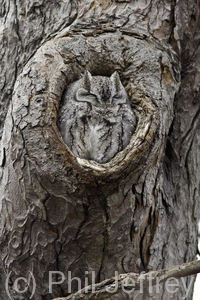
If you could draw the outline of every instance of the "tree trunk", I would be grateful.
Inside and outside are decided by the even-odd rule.
[[[77,280],[70,281],[70,276],[81,278],[81,288],[95,279],[96,283],[119,273],[142,272],[161,269],[193,260],[197,251],[197,223],[199,216],[200,175],[198,171],[200,167],[200,136],[197,129],[200,125],[199,82],[199,1],[143,1],[91,1],[30,1],[1,2],[1,31],[1,105],[0,118],[2,126],[0,183],[1,219],[0,234],[1,268],[5,275],[0,278],[0,299],[7,299],[7,294],[13,299],[24,299],[47,300],[67,295],[78,290]],[[137,126],[128,146],[105,164],[76,157],[64,143],[60,134],[58,117],[63,93],[69,84],[79,79],[86,69],[94,75],[109,76],[117,70],[129,96],[131,107],[137,117]],[[110,299],[170,299],[180,299],[186,297],[186,287],[191,287],[188,292],[188,299],[192,299],[191,277],[174,294],[163,285],[158,290],[134,291],[130,296],[125,292],[119,295],[110,295]],[[52,278],[55,283],[66,277],[62,283],[50,284],[50,272],[56,272]],[[25,279],[17,280],[21,277],[29,278],[29,287],[24,286]]]

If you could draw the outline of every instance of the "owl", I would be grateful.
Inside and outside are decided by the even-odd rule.
[[[110,77],[104,76],[93,76],[87,70],[82,78],[68,85],[63,94],[59,115],[59,124],[62,137],[66,144],[75,156],[89,160],[93,160],[101,164],[108,162],[120,151],[124,149],[128,144],[136,126],[136,117],[131,108],[127,94],[120,80],[118,73],[114,72]]]

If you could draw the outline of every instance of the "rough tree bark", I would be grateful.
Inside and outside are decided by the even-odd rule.
[[[8,290],[12,299],[30,299],[34,283],[28,288],[24,294],[17,293],[15,283],[18,277],[27,277],[32,273],[36,281],[36,288],[33,298],[46,300],[68,295],[68,281],[53,286],[49,293],[49,271],[58,271],[81,278],[83,288],[86,274],[90,280],[94,271],[96,283],[115,275],[115,271],[122,273],[133,272],[137,273],[161,269],[193,260],[196,256],[197,240],[197,223],[199,216],[200,175],[200,136],[197,129],[200,125],[199,82],[200,73],[199,20],[199,2],[194,0],[170,1],[149,0],[119,1],[65,0],[57,2],[50,0],[7,1],[1,0],[0,9],[1,34],[0,38],[1,76],[0,84],[1,96],[1,107],[0,114],[2,138],[1,142],[0,195],[1,222],[0,233],[1,268],[2,272],[0,298],[6,299]],[[94,75],[110,75],[117,69],[129,95],[132,107],[138,117],[138,123],[129,145],[109,162],[103,165],[74,157],[61,139],[58,124],[58,111],[63,92],[67,85],[79,78],[86,69]],[[129,298],[147,299],[151,296],[147,287],[143,293],[135,292]],[[170,299],[167,290],[163,288],[159,293],[153,293],[153,299]],[[180,299],[185,296],[184,286],[180,286],[172,299]],[[109,298],[116,299],[128,299],[128,294],[124,293]],[[77,284],[73,281],[72,292],[77,291]],[[7,291],[3,287],[9,276]],[[192,289],[190,289],[188,299],[192,298]]]

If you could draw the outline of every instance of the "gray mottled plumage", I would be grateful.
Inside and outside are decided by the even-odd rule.
[[[135,128],[136,124],[136,119],[135,115],[131,109],[127,94],[121,82],[117,72],[113,73],[110,77],[102,76],[92,76],[87,70],[83,77],[69,85],[63,95],[62,105],[60,109],[60,128],[63,139],[75,156],[90,160],[94,160],[100,163],[106,163],[120,151],[126,147]]]

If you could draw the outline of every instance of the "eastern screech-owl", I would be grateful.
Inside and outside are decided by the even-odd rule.
[[[135,128],[136,124],[136,118],[134,113],[131,109],[130,103],[126,92],[120,80],[118,73],[114,72],[110,77],[104,76],[92,76],[87,70],[82,78],[72,83],[68,86],[63,95],[62,105],[60,109],[60,128],[63,139],[74,155],[84,159],[93,160],[102,163],[106,163],[116,155],[120,151],[126,147]]]

